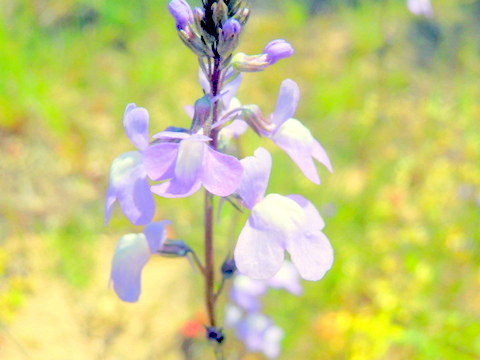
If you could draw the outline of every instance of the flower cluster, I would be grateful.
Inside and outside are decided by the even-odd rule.
[[[267,280],[255,280],[238,272],[234,277],[230,291],[229,297],[231,302],[227,304],[225,311],[225,326],[229,327],[234,329],[237,336],[244,344],[247,349],[252,352],[262,352],[267,358],[272,359],[278,357],[281,349],[280,342],[284,336],[283,330],[274,324],[272,319],[262,313],[260,298],[265,295],[270,288],[279,289],[284,289],[297,296],[303,292],[300,282],[299,274],[294,265],[289,261],[285,261],[281,268],[276,275]]]
[[[105,207],[105,224],[108,224],[114,203],[118,202],[122,211],[132,224],[145,226],[142,233],[125,235],[119,240],[112,262],[111,281],[118,296],[125,301],[133,302],[138,300],[141,287],[141,271],[153,254],[181,257],[192,256],[205,279],[206,289],[206,305],[209,315],[207,337],[221,343],[224,338],[215,320],[215,302],[223,286],[216,293],[213,264],[213,196],[225,198],[250,212],[234,250],[236,266],[241,274],[235,278],[232,297],[246,320],[230,321],[231,325],[237,327],[240,339],[251,326],[261,326],[262,336],[277,342],[283,336],[270,320],[252,308],[253,301],[241,301],[239,282],[270,279],[268,284],[278,284],[278,278],[286,267],[298,272],[303,279],[314,281],[322,278],[333,262],[333,250],[323,231],[325,223],[311,202],[299,195],[266,194],[272,163],[271,154],[265,149],[259,146],[253,156],[237,159],[234,139],[238,139],[250,128],[260,137],[269,139],[287,153],[303,174],[315,184],[321,184],[314,159],[332,171],[331,163],[324,149],[303,124],[293,117],[299,100],[299,88],[292,79],[282,81],[274,112],[265,117],[257,105],[242,105],[235,96],[242,79],[242,72],[258,72],[293,54],[293,47],[283,39],[271,41],[259,55],[233,54],[250,13],[246,3],[239,0],[203,0],[203,7],[192,9],[185,0],[171,0],[168,7],[175,21],[178,35],[199,59],[200,69],[200,84],[204,94],[192,106],[187,108],[191,120],[189,126],[176,123],[151,137],[148,130],[149,114],[147,110],[134,104],[127,105],[123,118],[123,125],[128,138],[138,150],[127,152],[117,157],[112,163]],[[201,189],[205,189],[205,263],[201,262],[185,241],[168,239],[165,230],[168,221],[152,222],[155,214],[154,194],[164,198],[178,198],[192,196]],[[248,348],[262,351],[270,357],[275,357],[277,345],[273,345],[267,349],[260,348],[244,337]],[[289,254],[292,263],[285,262],[285,251]],[[289,290],[298,294],[299,284]]]

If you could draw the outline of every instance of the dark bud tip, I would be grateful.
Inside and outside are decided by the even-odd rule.
[[[222,264],[221,271],[223,278],[228,279],[230,279],[234,274],[237,268],[236,267],[235,261],[234,258],[230,258],[232,259],[228,259]]]
[[[217,329],[219,328],[212,326],[208,326],[210,327],[206,327],[206,331],[207,339],[210,341],[214,341],[220,344],[224,341],[225,337],[223,334],[223,333],[222,329]]]

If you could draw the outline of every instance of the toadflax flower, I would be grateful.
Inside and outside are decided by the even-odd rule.
[[[162,141],[146,148],[144,161],[146,172],[151,179],[156,181],[169,180],[152,186],[151,191],[163,197],[172,198],[187,197],[199,190],[202,185],[211,193],[218,196],[228,196],[236,190],[242,178],[243,169],[241,164],[237,158],[219,152],[206,145],[210,138],[201,134],[192,135],[183,133],[164,131],[153,136]]]
[[[284,289],[296,296],[300,295],[304,291],[300,283],[300,277],[298,272],[294,265],[291,261],[285,260],[279,271],[271,278],[264,280],[259,280],[253,279],[241,273],[236,273],[230,290],[230,299],[238,306],[247,312],[258,312],[261,307],[260,298],[266,293],[269,288]]]
[[[267,279],[275,275],[280,269],[284,261],[284,254],[285,250],[289,252],[292,261],[303,279],[314,281],[321,279],[330,268],[333,262],[333,250],[325,234],[321,231],[325,225],[323,220],[313,205],[303,197],[299,195],[282,196],[277,194],[264,195],[267,185],[271,167],[271,156],[264,148],[258,148],[253,156],[241,160],[244,170],[243,179],[237,191],[247,208],[251,210],[250,215],[238,238],[234,254],[236,265],[240,272],[254,279]]]
[[[132,103],[127,105],[123,118],[123,123],[125,131],[130,140],[140,151],[131,151],[118,156],[111,164],[109,185],[107,191],[105,207],[105,227],[108,223],[111,215],[113,205],[117,200],[126,217],[135,225],[145,225],[150,222],[154,214],[154,200],[143,164],[143,154],[149,143],[148,127],[149,115],[146,109],[137,106]]]
[[[263,314],[257,312],[244,314],[239,308],[231,304],[226,305],[225,326],[234,328],[238,339],[242,341],[247,349],[252,352],[261,352],[269,359],[275,359],[280,355],[281,349],[281,341],[284,337],[284,333],[282,329],[274,324],[270,318]]]
[[[285,151],[297,165],[307,178],[316,184],[320,184],[320,179],[316,168],[313,159],[317,160],[325,166],[331,173],[333,170],[329,159],[324,149],[311,133],[301,122],[296,119],[292,118],[296,110],[299,98],[299,89],[297,84],[293,80],[287,79],[282,82],[274,113],[270,116],[271,128],[269,131],[261,131],[263,135],[268,137],[275,142],[275,144]]]
[[[110,280],[118,297],[122,300],[128,302],[136,302],[141,292],[141,273],[145,265],[153,254],[159,251],[166,238],[166,233],[165,226],[170,222],[168,221],[150,223],[146,226],[143,233],[137,234],[128,234],[121,237],[118,241],[112,262],[112,266]]]
[[[283,331],[280,327],[276,326],[270,318],[261,313],[261,299],[266,293],[269,288],[284,289],[295,295],[300,295],[303,291],[298,272],[293,264],[289,261],[285,261],[279,272],[271,278],[266,280],[258,280],[252,279],[243,274],[236,272],[233,281],[230,291],[230,299],[232,302],[227,304],[225,308],[225,325],[230,328],[234,329],[237,336],[245,345],[249,351],[257,351],[261,352],[271,360],[279,356],[281,347],[281,341],[283,337]]]

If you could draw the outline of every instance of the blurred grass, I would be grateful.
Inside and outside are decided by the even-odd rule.
[[[414,18],[406,9],[403,1],[359,1],[356,6],[339,5],[313,16],[298,2],[275,3],[275,11],[253,13],[239,50],[256,54],[272,38],[285,38],[295,46],[295,56],[260,74],[246,74],[239,96],[243,103],[258,103],[266,114],[273,110],[280,83],[286,76],[299,82],[302,94],[296,116],[308,126],[330,154],[336,172],[329,174],[321,168],[322,186],[309,183],[285,154],[250,134],[244,150],[247,155],[259,145],[268,147],[275,155],[269,192],[303,194],[314,202],[326,219],[326,232],[335,248],[336,258],[333,269],[318,283],[304,283],[306,294],[300,298],[273,291],[267,299],[266,312],[287,330],[282,359],[478,359],[480,355],[480,272],[479,268],[480,212],[480,84],[479,1],[435,0],[435,19]],[[131,148],[120,123],[125,104],[133,102],[150,110],[152,135],[169,125],[188,126],[182,107],[202,95],[196,83],[196,60],[177,38],[163,1],[10,1],[1,11],[0,31],[0,194],[0,324],[6,331],[0,337],[0,354],[19,336],[17,358],[39,355],[21,336],[23,310],[35,307],[43,288],[58,287],[65,294],[66,307],[88,309],[77,312],[71,326],[79,326],[84,343],[106,343],[100,352],[94,345],[90,358],[148,358],[138,353],[136,357],[118,341],[142,325],[140,352],[158,359],[168,357],[148,340],[177,346],[170,337],[156,338],[161,328],[150,315],[172,305],[152,284],[134,309],[120,304],[106,287],[108,267],[117,236],[134,230],[117,211],[108,230],[103,229],[102,207],[111,160]],[[160,200],[156,217],[172,219],[177,236],[199,246],[201,196],[176,201]],[[172,292],[191,305],[167,323],[175,334],[182,320],[199,309],[199,275],[182,273],[168,278],[175,290],[177,281],[190,292]],[[227,207],[218,238],[225,254],[234,240],[230,226],[236,215]],[[118,316],[112,309],[141,314],[134,327],[127,316]],[[176,267],[176,261],[160,259],[155,265]],[[147,278],[153,285],[158,281],[151,271]],[[241,221],[231,226],[239,230]]]

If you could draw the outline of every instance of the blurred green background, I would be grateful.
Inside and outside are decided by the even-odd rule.
[[[480,359],[480,0],[432,0],[435,16],[431,19],[411,15],[402,0],[286,1],[256,1],[239,51],[256,54],[273,38],[284,38],[295,46],[296,55],[259,74],[247,74],[238,95],[243,104],[257,103],[266,115],[273,111],[280,82],[288,77],[299,83],[302,95],[296,115],[326,148],[336,171],[332,174],[320,167],[322,186],[311,185],[284,153],[250,133],[243,146],[246,155],[262,144],[273,152],[274,163],[269,192],[304,194],[317,206],[327,223],[325,231],[335,250],[335,265],[319,283],[303,282],[305,293],[301,298],[275,290],[266,297],[265,312],[286,330],[281,359]],[[179,42],[164,0],[10,0],[1,3],[0,16],[0,359],[182,359],[180,330],[186,321],[202,314],[201,277],[183,260],[154,258],[144,270],[143,293],[137,304],[122,304],[107,286],[111,257],[119,235],[137,231],[116,208],[109,228],[103,228],[103,205],[110,163],[119,154],[133,149],[122,129],[122,114],[126,103],[133,102],[150,110],[151,135],[170,125],[189,126],[183,107],[200,97],[196,58]],[[201,251],[202,195],[186,199],[159,199],[156,219],[171,219],[173,233]],[[227,206],[217,239],[219,261],[231,249],[244,219]],[[211,358],[211,352],[199,340],[197,358]],[[263,359],[258,354],[243,359]]]

